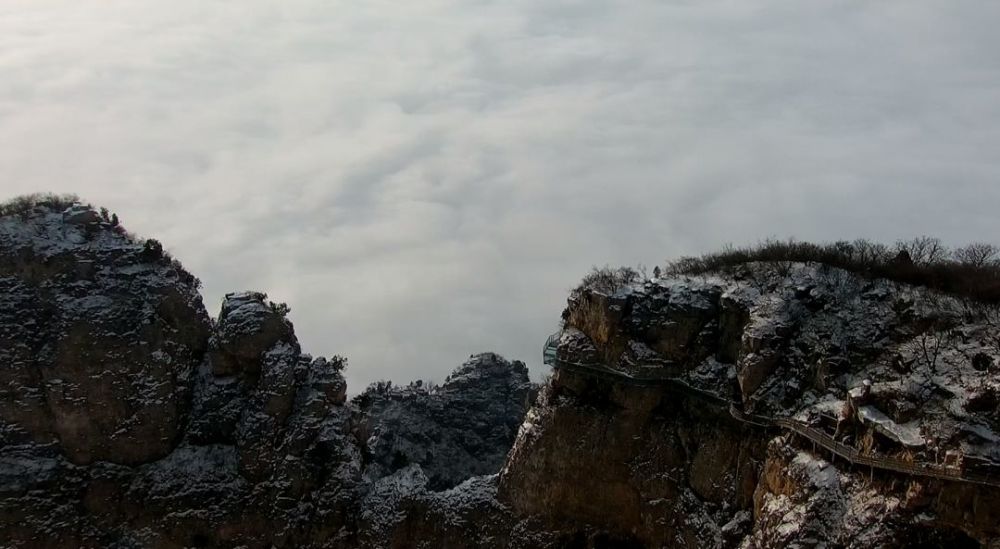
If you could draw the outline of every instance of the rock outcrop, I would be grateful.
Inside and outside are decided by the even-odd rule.
[[[389,384],[373,386],[354,399],[360,419],[355,427],[367,442],[367,474],[372,478],[384,477],[411,464],[419,464],[429,481],[428,487],[437,490],[449,489],[472,477],[496,473],[502,465],[531,400],[533,388],[529,381],[527,368],[520,362],[510,363],[492,352],[473,357],[450,375],[442,385],[433,387],[418,382],[405,387],[393,387]]]
[[[342,358],[314,358],[302,352],[284,308],[257,291],[228,294],[215,321],[204,310],[195,278],[165,254],[157,241],[139,242],[89,207],[77,204],[65,210],[42,203],[18,216],[0,218],[0,547],[379,547],[420,524],[440,532],[451,522],[454,539],[468,540],[459,530],[462,504],[470,517],[480,503],[496,509],[495,476],[527,409],[531,388],[524,365],[490,354],[473,357],[436,390],[394,391],[368,399],[364,406],[347,402]],[[429,437],[426,449],[418,452],[420,437]],[[406,468],[391,460],[405,455]],[[394,520],[404,511],[414,518]]]
[[[136,466],[163,457],[178,444],[190,405],[190,379],[205,353],[210,324],[192,277],[165,257],[147,257],[143,246],[99,223],[95,212],[77,207],[67,213],[40,210],[30,222],[0,217],[0,383],[6,396],[0,400],[0,434],[4,446],[25,445],[53,446],[73,464],[81,465],[99,461]]]
[[[906,546],[944,542],[970,547],[1000,543],[1000,410],[995,396],[1000,388],[994,364],[999,356],[996,308],[817,265],[750,264],[730,275],[670,278],[640,283],[609,295],[584,288],[571,296],[557,353],[559,367],[526,420],[499,480],[500,500],[509,504],[514,514],[543,520],[547,528],[600,532],[636,547]],[[995,480],[993,485],[878,469],[878,460],[933,466],[950,474]],[[875,460],[876,466],[855,466],[810,439],[781,427],[789,422],[837,446],[841,453]]]

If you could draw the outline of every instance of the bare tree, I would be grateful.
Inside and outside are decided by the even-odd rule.
[[[954,250],[953,255],[954,260],[961,264],[976,267],[983,267],[996,264],[1000,249],[996,246],[992,244],[980,242],[976,242]]]
[[[923,265],[935,263],[943,261],[948,258],[949,253],[947,248],[938,238],[927,236],[922,236],[906,241],[901,240],[896,243],[896,252],[904,251],[908,253],[914,264]]]
[[[851,257],[857,260],[860,264],[869,266],[886,262],[891,255],[887,246],[883,244],[863,239],[856,239],[850,246]]]
[[[920,392],[918,396],[922,404],[926,403],[933,394],[933,378],[938,374],[938,361],[942,344],[946,339],[950,339],[952,335],[951,329],[943,332],[938,332],[933,335],[925,332],[918,337],[918,343],[920,347],[922,360],[927,367],[926,372],[920,382]]]

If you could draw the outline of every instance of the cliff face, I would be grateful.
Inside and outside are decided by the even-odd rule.
[[[474,357],[434,391],[387,391],[363,404],[347,402],[342,359],[313,358],[302,352],[283,310],[258,292],[228,294],[216,320],[209,319],[197,291],[197,280],[164,255],[156,242],[140,243],[87,207],[77,206],[64,210],[41,205],[19,217],[0,217],[0,540],[2,547],[333,547],[384,546],[385,540],[407,535],[398,514],[411,512],[437,522],[440,508],[455,517],[462,502],[494,504],[491,476],[451,494],[434,491],[461,483],[472,476],[496,473],[528,406],[530,387],[525,366],[491,354]]]
[[[72,463],[85,464],[97,461],[135,465],[163,457],[178,441],[190,398],[190,379],[205,351],[210,325],[199,295],[190,279],[168,260],[149,261],[142,245],[125,242],[122,236],[111,230],[94,230],[94,223],[83,223],[59,212],[40,212],[30,223],[0,217],[0,365],[0,383],[8,397],[0,400],[0,433],[4,446],[33,445],[56,448]]]
[[[601,386],[599,382],[568,372],[557,372],[528,417],[501,477],[500,496],[519,515],[546,517],[549,530],[593,530],[618,543],[638,547],[682,546],[710,547],[722,544],[722,526],[736,519],[739,511],[751,508],[757,479],[752,457],[761,443],[757,437],[749,436],[713,410],[652,389]]]
[[[996,544],[1000,533],[1000,488],[854,465],[781,426],[789,423],[830,438],[846,455],[942,467],[1000,481],[995,463],[1000,462],[996,310],[913,288],[864,279],[839,270],[801,264],[783,268],[750,264],[727,276],[666,279],[643,283],[608,295],[585,289],[573,295],[565,315],[567,327],[559,342],[557,369],[522,428],[500,479],[500,496],[516,513],[545,517],[550,528],[570,528],[580,524],[638,547],[773,547],[785,545],[906,546],[923,543]],[[595,364],[610,369],[614,376],[580,366]]]
[[[207,316],[194,279],[152,242],[138,242],[89,208],[38,206],[19,217],[0,216],[0,547],[277,547],[468,548],[1000,546],[1000,343],[997,309],[816,265],[745,265],[724,275],[664,278],[610,291],[583,289],[571,295],[556,349],[555,370],[539,391],[529,383],[525,366],[488,353],[472,357],[439,386],[377,384],[348,401],[341,360],[304,355],[283,309],[255,291],[229,294],[215,320]]]
[[[354,399],[359,417],[356,428],[367,442],[368,478],[380,478],[417,463],[429,480],[428,487],[435,490],[449,489],[474,476],[494,474],[500,469],[531,399],[533,387],[528,383],[528,369],[520,362],[511,363],[494,354],[483,354],[474,357],[452,373],[441,387],[425,387],[422,383],[403,387],[372,387]]]

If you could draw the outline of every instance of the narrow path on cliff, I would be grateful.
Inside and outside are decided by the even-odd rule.
[[[855,448],[837,441],[830,435],[803,422],[789,418],[773,417],[743,413],[740,402],[731,400],[713,392],[693,387],[681,378],[672,377],[654,378],[637,377],[596,363],[592,364],[569,362],[560,359],[557,354],[558,338],[550,337],[546,343],[543,355],[544,363],[560,369],[639,387],[664,387],[676,393],[693,397],[719,407],[736,421],[758,428],[774,428],[784,430],[800,436],[846,461],[854,465],[917,476],[996,487],[1000,487],[1000,479],[954,467],[932,464],[918,464],[890,457],[864,455]]]

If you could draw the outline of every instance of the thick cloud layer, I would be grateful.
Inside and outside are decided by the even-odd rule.
[[[773,236],[828,239],[864,236],[888,240],[925,232],[953,242],[994,238],[1000,228],[1000,37],[1000,3],[989,1],[886,0],[813,3],[794,0],[749,1],[415,0],[409,2],[317,0],[6,0],[0,4],[0,189],[5,196],[44,190],[78,193],[117,212],[133,231],[158,237],[204,281],[207,301],[214,308],[225,291],[254,287],[288,303],[305,347],[316,354],[346,353],[353,391],[376,379],[441,378],[471,352],[493,350],[525,361],[540,373],[540,344],[555,327],[568,289],[593,264],[658,263],[667,257]]]

